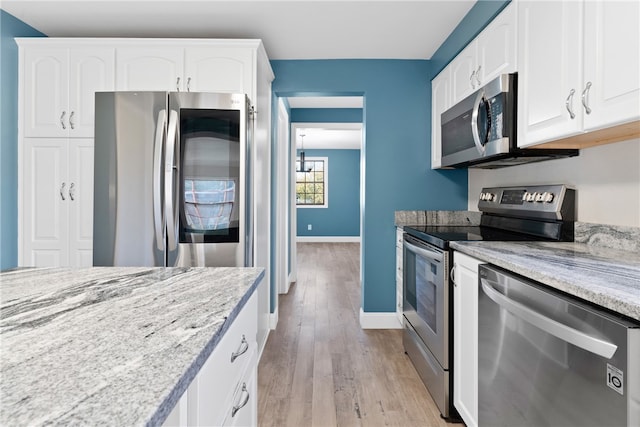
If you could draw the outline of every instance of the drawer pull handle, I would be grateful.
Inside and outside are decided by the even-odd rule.
[[[242,335],[242,340],[238,349],[236,352],[232,353],[231,358],[231,363],[232,363],[240,356],[247,352],[249,345],[244,335]]]
[[[246,386],[246,383],[243,383],[242,389],[241,391],[244,395],[244,397],[240,403],[238,404],[233,406],[232,411],[232,417],[234,417],[237,412],[244,407],[248,403],[250,396]]]

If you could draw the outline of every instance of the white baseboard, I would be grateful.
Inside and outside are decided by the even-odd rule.
[[[303,243],[309,242],[328,243],[361,243],[361,236],[297,236],[295,241]]]
[[[362,329],[402,329],[402,325],[399,320],[395,312],[364,312],[362,308],[360,308],[360,325]]]
[[[275,330],[276,329],[279,317],[278,315],[278,311],[277,310],[273,313],[270,313],[269,321],[271,330]]]

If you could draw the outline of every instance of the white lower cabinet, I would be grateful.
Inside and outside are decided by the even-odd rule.
[[[454,252],[454,362],[453,381],[454,393],[453,397],[454,405],[460,414],[467,427],[476,427],[478,423],[478,290],[478,266],[483,262],[459,252]]]
[[[225,333],[165,422],[164,426],[220,426],[224,425],[241,426],[257,426],[257,370],[259,355],[257,342],[258,316],[258,292],[260,287],[264,287],[266,283],[262,282]]]
[[[47,267],[63,266],[80,267],[92,266],[93,204],[93,140],[89,138],[25,138],[23,152],[24,157],[23,188],[23,204],[26,217],[25,222],[22,254],[24,266]]]

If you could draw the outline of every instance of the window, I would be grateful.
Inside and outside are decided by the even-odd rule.
[[[296,160],[296,205],[299,207],[307,207],[326,208],[328,205],[328,157],[305,157],[304,172],[298,172],[301,170],[300,159]]]

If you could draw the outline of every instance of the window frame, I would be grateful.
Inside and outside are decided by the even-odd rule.
[[[328,183],[328,157],[324,156],[305,156],[305,163],[309,161],[324,161],[324,168],[323,173],[324,177],[323,181],[324,187],[324,204],[298,204],[297,197],[297,191],[295,192],[296,196],[296,208],[301,208],[305,209],[312,208],[317,208],[324,209],[328,208],[328,200],[329,196]],[[300,160],[300,156],[296,156],[296,162],[295,160],[296,170],[297,175],[297,165]],[[299,183],[296,175],[295,186]]]

